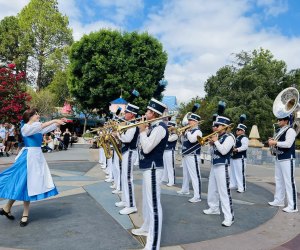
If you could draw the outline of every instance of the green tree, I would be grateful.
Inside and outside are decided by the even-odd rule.
[[[65,101],[67,101],[70,99],[70,95],[69,90],[67,84],[67,72],[65,71],[57,71],[55,74],[53,79],[50,85],[48,85],[46,89],[50,91],[54,96],[55,104],[56,102],[58,106],[63,106]]]
[[[60,13],[58,9],[58,4],[56,0],[31,0],[28,5],[25,6],[18,15],[20,28],[22,32],[21,40],[22,46],[26,51],[30,51],[30,61],[27,61],[27,72],[37,72],[36,81],[37,88],[40,89],[52,81],[46,78],[50,75],[45,73],[46,67],[49,63],[48,61],[53,53],[55,53],[59,50],[63,51],[65,47],[70,45],[73,41],[72,34],[72,30],[68,26],[68,18]]]
[[[215,75],[211,76],[205,83],[205,90],[207,94],[205,97],[208,107],[214,106],[216,111],[218,101],[223,100],[227,103],[227,107],[225,113],[236,125],[239,121],[239,116],[244,113],[247,115],[246,124],[250,130],[252,125],[258,125],[260,135],[264,141],[273,134],[272,123],[276,122],[272,110],[273,102],[279,92],[288,87],[293,83],[299,86],[299,81],[300,77],[299,70],[295,70],[288,73],[286,63],[281,60],[276,60],[269,50],[259,49],[250,53],[242,52],[236,55],[236,62],[232,65],[223,67],[218,70]]]
[[[26,70],[26,66],[27,54],[25,48],[21,46],[20,40],[22,33],[19,24],[18,18],[14,16],[8,16],[0,21],[0,53],[2,61],[10,62],[14,62],[16,65],[16,69],[18,72]]]
[[[128,32],[123,33],[116,31],[106,30],[102,30],[84,36],[81,40],[73,44],[71,48],[70,59],[70,74],[68,84],[71,93],[82,105],[85,109],[101,108],[106,107],[109,102],[119,97],[122,88],[124,100],[128,98],[132,90],[135,89],[140,92],[140,97],[135,100],[135,104],[139,106],[142,110],[146,109],[147,104],[151,97],[161,99],[161,93],[164,89],[164,86],[158,91],[159,82],[164,76],[164,72],[167,61],[167,54],[163,50],[161,43],[146,33]]]
[[[55,102],[55,96],[49,90],[45,89],[43,89],[39,91],[34,91],[32,88],[28,87],[27,91],[31,97],[29,104],[30,107],[34,107],[38,108],[39,112],[41,116],[51,118],[52,114],[56,111],[56,108],[54,108],[58,105]]]
[[[45,74],[48,74],[47,78],[45,75],[46,80],[47,79],[51,79],[52,80],[48,86],[47,87],[51,93],[55,94],[55,102],[56,102],[58,106],[63,106],[64,102],[66,101],[70,101],[70,95],[67,83],[68,77],[67,69],[69,61],[68,57],[69,47],[66,46],[63,50],[55,50],[55,52],[51,55],[47,61],[47,64],[45,64]]]

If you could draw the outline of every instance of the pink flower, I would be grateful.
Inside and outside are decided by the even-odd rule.
[[[8,68],[13,69],[17,66],[16,65],[12,63],[10,64],[8,64]]]

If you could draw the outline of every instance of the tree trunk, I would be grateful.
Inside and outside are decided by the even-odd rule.
[[[87,116],[85,116],[84,124],[83,133],[83,134],[86,133],[87,120]]]
[[[42,75],[41,77],[42,73],[43,64],[42,60],[39,60],[39,66],[37,80],[37,90],[40,90],[41,89],[42,79]]]

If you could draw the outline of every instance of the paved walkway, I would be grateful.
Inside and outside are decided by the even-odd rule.
[[[135,189],[138,213],[127,216],[117,214],[119,209],[114,206],[115,202],[120,200],[120,196],[111,194],[110,184],[104,182],[105,175],[98,163],[98,150],[83,148],[73,148],[69,150],[45,154],[55,182],[61,194],[50,199],[31,204],[30,223],[26,228],[20,228],[18,224],[22,211],[21,203],[16,203],[12,211],[18,220],[12,222],[0,216],[0,249],[127,249],[143,249],[144,238],[134,237],[130,232],[131,228],[138,227],[142,224],[141,204],[141,184],[142,172],[135,170]],[[300,218],[299,213],[291,214],[284,213],[279,209],[268,206],[266,202],[272,200],[274,189],[274,171],[273,166],[259,166],[249,165],[247,172],[247,192],[240,194],[233,191],[233,201],[236,221],[229,229],[221,226],[222,216],[206,216],[201,211],[207,207],[206,199],[209,169],[209,165],[206,161],[201,170],[203,185],[203,193],[202,202],[194,204],[188,202],[189,196],[178,196],[175,192],[181,188],[182,172],[179,161],[176,170],[177,182],[175,187],[168,187],[162,184],[162,203],[164,216],[161,249],[275,249],[279,250],[290,249],[299,249],[300,241]],[[0,173],[14,161],[13,157],[0,157]],[[299,167],[296,171],[296,179],[298,190],[300,186]],[[5,200],[0,200],[0,208],[5,204]]]

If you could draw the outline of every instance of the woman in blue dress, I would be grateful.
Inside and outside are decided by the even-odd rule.
[[[59,194],[53,182],[48,165],[43,155],[41,148],[43,134],[55,130],[57,126],[65,124],[65,118],[53,120],[43,123],[39,122],[40,117],[36,109],[29,109],[23,113],[23,120],[21,123],[21,134],[22,134],[25,146],[19,153],[14,164],[9,168],[0,174],[0,198],[8,199],[7,204],[0,211],[0,215],[5,215],[9,220],[14,220],[14,217],[11,213],[11,208],[15,201],[24,201],[24,208],[22,218],[20,222],[20,226],[23,227],[28,224],[29,206],[31,201],[35,201],[47,198]]]

